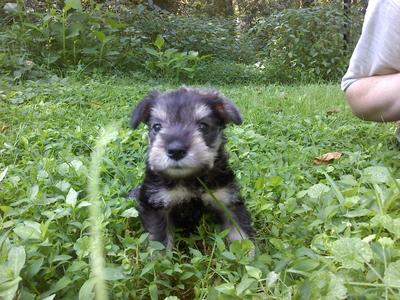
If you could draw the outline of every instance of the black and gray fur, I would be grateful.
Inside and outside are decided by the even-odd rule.
[[[131,119],[131,125],[135,130],[141,122],[147,123],[149,130],[149,146],[145,177],[141,186],[131,191],[129,196],[138,199],[138,208],[144,228],[149,232],[150,239],[161,242],[168,248],[172,248],[174,228],[179,227],[189,230],[195,229],[203,213],[211,213],[215,215],[224,228],[230,228],[228,236],[229,240],[246,239],[252,236],[253,232],[249,214],[240,195],[233,171],[229,167],[227,154],[224,149],[225,139],[223,130],[228,123],[241,124],[242,120],[240,113],[230,100],[213,90],[181,88],[177,90],[161,93],[155,91],[143,99],[133,111]],[[231,218],[227,217],[224,211],[210,194],[209,190],[224,205],[231,214]],[[201,182],[205,184],[209,191],[204,190]],[[231,224],[236,222],[240,228]],[[235,222],[231,222],[233,216]]]

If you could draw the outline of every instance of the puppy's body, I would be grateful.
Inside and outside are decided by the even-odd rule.
[[[135,129],[142,120],[149,125],[149,140],[150,144],[144,181],[137,192],[139,214],[145,228],[149,233],[151,240],[159,241],[171,249],[173,245],[173,227],[182,227],[187,230],[193,230],[197,225],[203,213],[212,213],[217,217],[217,221],[230,230],[228,236],[230,240],[234,240],[248,238],[252,233],[249,215],[245,207],[236,184],[234,174],[228,164],[228,158],[224,148],[225,139],[223,133],[223,129],[227,123],[241,123],[240,113],[229,100],[214,91],[208,91],[183,88],[175,91],[158,94],[152,94],[143,100],[134,111],[132,117],[132,125]],[[226,209],[231,213],[230,217],[225,214]],[[214,197],[220,201],[215,201]]]

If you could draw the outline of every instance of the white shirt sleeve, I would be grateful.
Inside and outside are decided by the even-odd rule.
[[[349,67],[341,82],[341,87],[344,92],[352,83],[361,78],[377,75],[383,75],[396,73],[400,72],[400,0],[370,0],[368,6],[365,17],[361,35],[350,60]]]

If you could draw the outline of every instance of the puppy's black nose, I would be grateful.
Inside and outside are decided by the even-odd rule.
[[[187,148],[185,145],[178,141],[174,141],[168,145],[167,150],[168,157],[175,160],[180,160],[180,159],[184,158],[187,152]]]

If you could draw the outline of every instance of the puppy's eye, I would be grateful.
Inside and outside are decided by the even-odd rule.
[[[161,124],[157,123],[152,126],[153,131],[157,132],[161,130],[162,126]]]
[[[209,128],[209,125],[203,122],[200,122],[198,126],[200,131],[205,132],[207,132]]]

